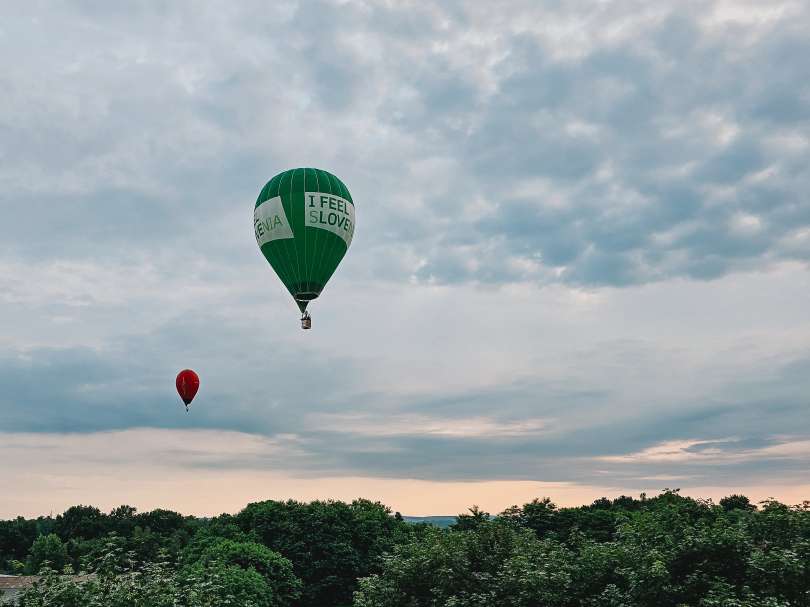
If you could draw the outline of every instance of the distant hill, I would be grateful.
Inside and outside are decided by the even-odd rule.
[[[426,523],[442,528],[446,528],[455,523],[456,521],[456,516],[427,516],[423,517],[411,516],[403,516],[403,518],[406,522],[415,523]]]

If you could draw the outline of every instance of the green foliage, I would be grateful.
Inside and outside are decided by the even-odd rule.
[[[460,514],[456,517],[456,521],[450,528],[457,531],[461,531],[472,530],[477,528],[484,523],[490,520],[491,516],[489,513],[482,511],[476,504],[468,510],[469,514]]]
[[[237,523],[244,532],[254,533],[262,543],[291,561],[296,575],[304,582],[304,588],[300,605],[316,607],[348,604],[359,578],[374,572],[381,566],[383,554],[393,548],[399,527],[406,525],[394,518],[387,507],[365,500],[356,500],[350,504],[337,501],[315,501],[307,504],[291,500],[286,502],[268,501],[250,504],[236,516]]]
[[[173,511],[161,509],[154,509],[156,510],[140,514],[134,517],[138,526],[163,536],[168,536],[182,529],[186,519],[180,514]]]
[[[38,534],[36,521],[30,521],[18,516],[15,520],[0,521],[0,570],[4,569],[8,570],[12,569],[11,561],[23,561]]]
[[[54,532],[65,541],[72,539],[91,539],[99,537],[106,532],[105,517],[97,507],[79,505],[70,508],[56,518]]]
[[[722,508],[727,512],[734,510],[741,510],[745,511],[750,510],[755,510],[756,506],[750,503],[749,499],[745,495],[734,494],[729,496],[722,498],[719,503]]]
[[[44,573],[41,580],[18,600],[16,607],[345,607],[351,603],[360,607],[810,607],[810,501],[794,507],[770,499],[755,507],[744,496],[730,495],[718,503],[684,497],[674,488],[653,497],[602,499],[578,508],[559,508],[547,497],[509,508],[494,517],[474,506],[448,529],[405,522],[380,504],[367,501],[263,502],[251,504],[238,514],[199,520],[162,509],[140,514],[131,506],[119,506],[107,515],[89,506],[75,506],[59,516],[0,521],[0,567],[6,572]]]
[[[42,578],[35,586],[24,593],[17,603],[17,607],[211,607],[229,605],[241,607],[291,607],[298,595],[299,581],[293,576],[291,563],[260,545],[242,545],[226,540],[206,560],[178,571],[166,558],[166,553],[162,551],[157,561],[135,565],[123,551],[119,538],[112,536],[106,545],[108,551],[101,555],[95,564],[96,574],[78,579],[58,574],[54,569],[46,569]]]
[[[42,570],[43,578],[30,589],[23,593],[15,604],[16,607],[83,607],[87,606],[85,591],[82,584],[76,583],[59,575],[55,570],[46,568]]]
[[[26,562],[25,571],[29,574],[37,574],[44,565],[57,570],[63,569],[68,561],[68,557],[67,548],[56,534],[38,536],[34,541],[29,552]]]
[[[206,549],[198,563],[209,568],[220,567],[222,571],[236,567],[259,574],[262,578],[266,588],[264,592],[268,598],[266,605],[274,607],[281,607],[289,605],[301,595],[301,581],[294,575],[292,563],[284,557],[261,544],[250,542],[239,542],[228,539],[222,539]],[[232,571],[227,575],[234,576]]]
[[[193,594],[172,568],[164,563],[151,563],[138,570],[129,572],[106,570],[95,576],[78,580],[71,577],[59,575],[53,570],[46,572],[43,578],[21,596],[15,607],[173,607],[182,605],[189,607],[211,607],[228,603],[219,602],[219,586],[210,579],[196,579]],[[118,560],[118,555],[110,555],[109,561],[114,562]]]
[[[256,607],[273,607],[277,605],[288,605],[286,601],[280,602],[263,576],[253,569],[244,569],[237,566],[217,565],[206,570],[198,579],[210,579],[214,596],[216,597],[215,604],[230,605],[248,605]]]
[[[758,512],[737,496],[719,506],[681,496],[677,490],[667,490],[655,498],[600,500],[588,507],[559,509],[548,499],[535,500],[521,507],[512,506],[490,522],[473,512],[449,533],[434,530],[397,547],[385,563],[382,573],[361,580],[354,607],[494,607],[498,606],[665,607],[707,606],[740,607],[807,607],[810,603],[810,505],[790,507],[769,500]]]
[[[447,532],[432,529],[416,540],[395,548],[393,555],[386,559],[383,573],[361,580],[360,589],[355,595],[354,607],[416,607],[437,605],[459,607],[491,607],[509,605],[516,607],[542,605],[550,607],[566,605],[573,581],[574,554],[559,543],[538,540],[529,529],[519,529],[496,522],[482,521],[475,528]]]
[[[522,524],[526,527],[535,531],[536,535],[541,538],[551,534],[558,530],[560,526],[558,513],[556,505],[548,498],[536,499],[529,503],[524,505],[522,512]]]
[[[242,531],[236,523],[233,516],[226,514],[210,519],[206,524],[199,527],[189,542],[181,551],[179,556],[181,565],[189,565],[201,560],[207,550],[224,539],[233,540],[237,542],[259,542],[256,534],[251,532],[247,533]]]

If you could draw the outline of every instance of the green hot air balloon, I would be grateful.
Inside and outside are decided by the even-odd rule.
[[[271,179],[260,192],[254,210],[254,226],[256,239],[263,254],[295,300],[302,314],[302,328],[311,328],[311,320],[306,310],[308,303],[319,296],[351,244],[355,227],[355,208],[349,191],[339,178],[323,170],[312,168],[297,168],[282,172]]]

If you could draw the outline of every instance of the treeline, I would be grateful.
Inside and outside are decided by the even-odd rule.
[[[0,521],[0,568],[7,573],[39,573],[44,576],[15,603],[20,607],[75,607],[93,605],[157,607],[235,605],[247,607],[544,607],[683,607],[810,607],[810,502],[791,507],[772,500],[753,506],[745,496],[729,496],[718,503],[682,497],[675,489],[653,497],[603,499],[579,508],[558,508],[548,499],[539,499],[493,516],[474,507],[447,530],[406,522],[383,505],[369,501],[263,502],[251,504],[237,514],[201,519],[162,509],[143,513],[124,505],[107,514],[88,506],[75,506],[58,516]],[[79,578],[63,574],[93,574]]]

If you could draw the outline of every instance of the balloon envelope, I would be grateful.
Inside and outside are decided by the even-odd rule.
[[[193,370],[185,369],[178,374],[176,380],[176,388],[181,398],[186,405],[190,404],[195,396],[199,388],[200,382],[198,375]]]
[[[355,207],[349,191],[340,179],[328,172],[313,168],[296,168],[278,174],[266,184],[259,194],[254,210],[254,229],[257,242],[263,254],[303,312],[309,302],[319,296],[351,244],[355,225]]]

